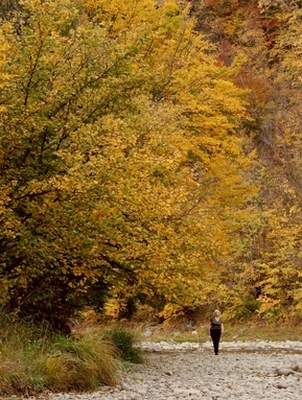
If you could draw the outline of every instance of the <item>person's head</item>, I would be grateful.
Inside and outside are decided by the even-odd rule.
[[[217,309],[213,312],[213,316],[216,317],[220,317],[221,314],[219,310]]]

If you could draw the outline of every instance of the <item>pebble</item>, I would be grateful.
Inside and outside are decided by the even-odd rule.
[[[177,343],[172,341],[156,343],[146,341],[140,344],[146,355],[146,363],[133,366],[130,371],[122,373],[119,384],[115,388],[105,387],[94,393],[72,394],[49,394],[49,400],[67,400],[71,398],[81,400],[212,400],[296,400],[302,397],[302,342],[295,341],[273,342],[259,340],[246,342],[221,342],[219,356],[214,355],[211,342],[199,343]]]

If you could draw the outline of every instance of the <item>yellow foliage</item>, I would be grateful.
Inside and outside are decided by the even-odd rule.
[[[165,315],[173,314],[184,307],[195,307],[215,301],[226,265],[241,245],[241,229],[254,217],[248,206],[256,192],[248,177],[254,154],[243,151],[246,140],[241,134],[240,123],[245,117],[244,92],[231,82],[238,69],[218,66],[211,46],[204,37],[195,32],[195,21],[172,0],[157,7],[152,0],[137,1],[67,0],[60,2],[43,2],[36,0],[24,0],[28,15],[20,36],[10,31],[4,36],[10,45],[10,61],[3,64],[10,76],[10,95],[2,97],[6,112],[1,123],[1,154],[5,154],[5,175],[0,178],[5,198],[0,204],[3,217],[1,221],[3,240],[9,247],[2,254],[1,265],[9,264],[12,275],[10,294],[19,308],[31,300],[35,307],[42,302],[48,311],[63,304],[74,305],[80,299],[91,300],[100,286],[105,293],[106,312],[112,315],[130,299],[143,299],[164,308]]]
[[[280,300],[273,299],[267,296],[260,296],[259,300],[261,303],[260,309],[258,311],[259,315],[263,315],[267,313],[268,312],[273,311],[277,306],[277,308],[280,307]]]
[[[5,38],[5,32],[9,31],[11,26],[7,25],[3,25],[0,29],[0,90],[9,84],[9,80],[11,76],[7,71],[5,67],[8,60],[9,48],[10,50],[9,44]],[[0,113],[5,111],[5,106],[2,104],[0,104]],[[1,158],[1,149],[0,151],[0,160]]]

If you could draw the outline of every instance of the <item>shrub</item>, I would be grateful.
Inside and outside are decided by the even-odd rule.
[[[105,332],[106,337],[112,341],[114,345],[119,351],[119,355],[122,360],[134,363],[143,363],[144,359],[142,351],[137,345],[137,337],[135,332],[129,330],[119,326],[117,327],[113,327]]]

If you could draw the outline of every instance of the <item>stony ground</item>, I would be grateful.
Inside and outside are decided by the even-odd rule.
[[[50,400],[65,400],[69,399],[86,400],[175,400],[179,399],[204,400],[218,400],[222,399],[235,400],[297,400],[302,398],[302,342],[274,342],[257,341],[253,342],[221,342],[219,356],[213,354],[211,343],[194,344],[188,343],[178,344],[174,342],[150,343],[146,342],[141,345],[146,352],[147,362],[142,365],[136,365],[131,371],[122,373],[120,384],[114,388],[106,387],[95,393],[77,395],[72,393],[51,395]]]

